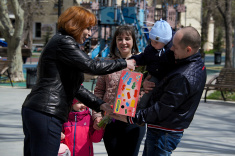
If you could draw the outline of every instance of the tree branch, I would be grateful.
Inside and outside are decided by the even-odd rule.
[[[225,20],[225,15],[223,11],[222,10],[221,6],[219,5],[218,0],[216,0],[216,5],[219,11]]]
[[[13,11],[15,15],[15,28],[18,28],[16,29],[15,29],[14,34],[13,36],[18,40],[20,40],[21,37],[23,32],[24,21],[23,17],[24,19],[24,12],[22,8],[20,6],[18,0],[9,0],[10,4],[11,3],[13,10]]]
[[[10,19],[9,17],[7,5],[7,1],[5,0],[0,0],[0,18],[1,16],[0,21],[0,29],[3,34],[4,38],[7,40],[9,35],[10,37],[11,35],[12,34],[14,30]]]

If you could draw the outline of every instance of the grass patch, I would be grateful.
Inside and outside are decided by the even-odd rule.
[[[221,66],[210,66],[205,68],[208,68],[206,69],[213,70],[219,70],[219,71],[223,68],[225,67]]]
[[[215,91],[212,93],[208,96],[207,95],[207,99],[222,100],[223,100],[222,95],[221,97],[221,92],[219,91]],[[223,92],[226,99],[226,101],[235,101],[235,93],[233,92]]]
[[[219,52],[217,50],[213,49],[212,49],[208,51],[204,51],[205,54],[213,54],[213,56],[215,52]],[[221,54],[221,55],[225,52],[224,48]]]
[[[206,51],[204,51],[206,55],[207,54],[214,54],[215,50],[213,48],[212,50]]]

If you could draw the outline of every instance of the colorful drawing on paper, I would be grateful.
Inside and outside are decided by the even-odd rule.
[[[116,96],[116,98],[114,108],[114,113],[123,115],[130,116],[134,117],[136,112],[136,108],[139,96],[140,89],[141,85],[142,77],[143,76],[142,73],[129,71],[127,70],[123,70],[119,81],[118,90]]]

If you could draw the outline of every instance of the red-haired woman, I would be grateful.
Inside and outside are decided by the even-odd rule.
[[[79,49],[79,44],[83,43],[91,34],[91,27],[96,24],[96,16],[82,7],[72,6],[62,13],[58,20],[58,33],[52,37],[45,47],[39,59],[38,66],[37,81],[31,92],[27,97],[22,106],[22,115],[24,135],[24,156],[56,156],[59,148],[62,128],[62,124],[66,121],[74,98],[78,99],[90,108],[96,111],[102,111],[112,112],[111,106],[95,96],[81,85],[84,80],[84,73],[88,73],[98,75],[107,74],[127,68],[134,69],[134,64],[132,60],[123,60],[123,59],[103,61],[97,61],[89,58],[87,54]]]

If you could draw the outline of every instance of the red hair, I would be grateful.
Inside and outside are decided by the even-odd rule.
[[[96,19],[95,15],[86,9],[82,7],[78,6],[72,6],[65,10],[60,16],[58,20],[58,30],[62,28],[78,42],[79,42],[83,30],[89,27],[95,26],[97,22]]]

